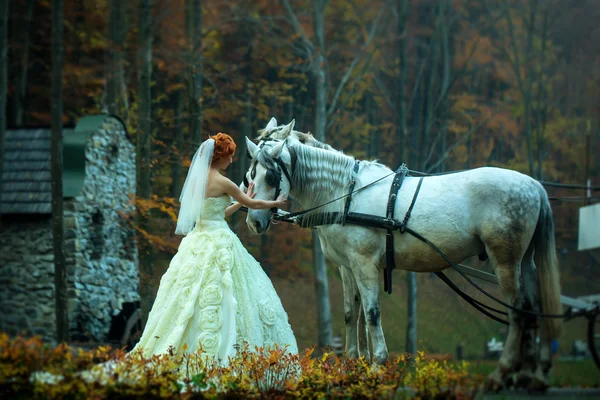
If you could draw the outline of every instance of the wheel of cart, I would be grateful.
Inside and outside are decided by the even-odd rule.
[[[571,312],[587,318],[588,320],[587,335],[588,348],[598,368],[600,369],[600,295],[581,297],[576,299],[563,296],[561,296],[561,300],[562,304],[570,307]]]
[[[589,205],[579,208],[579,223],[578,250],[587,252],[600,263],[600,235],[597,234],[597,228],[600,223],[600,203]],[[579,299],[586,302],[592,308],[588,312],[588,347],[596,364],[600,369],[600,295],[583,297]]]
[[[575,298],[568,297],[563,295],[561,297],[561,304],[569,309],[570,318],[579,317],[586,317],[588,320],[587,339],[590,352],[598,368],[600,369],[600,294],[590,296]],[[491,283],[497,284],[498,282],[495,275],[460,264],[456,267],[466,274]]]
[[[600,358],[599,354],[600,344],[600,318],[598,317],[598,313],[589,318],[588,327],[588,343],[591,354],[598,368],[600,369]]]

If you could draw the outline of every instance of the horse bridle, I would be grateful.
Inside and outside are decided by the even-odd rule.
[[[267,168],[265,179],[268,185],[275,188],[275,195],[273,200],[277,200],[281,192],[281,183],[284,174],[288,181],[290,189],[292,188],[292,182],[291,175],[284,163],[279,156],[273,159],[277,165],[277,169]],[[251,169],[251,178],[254,179],[256,175],[256,167],[258,163],[257,159]],[[276,140],[275,139],[267,138],[261,141],[258,146],[261,150],[267,142]],[[247,178],[247,174],[244,174],[243,183],[246,188],[250,186]],[[276,207],[270,210],[276,212]],[[248,152],[248,157],[252,159],[252,158]],[[292,169],[293,167],[293,157],[292,155]],[[287,145],[287,141],[283,142]]]

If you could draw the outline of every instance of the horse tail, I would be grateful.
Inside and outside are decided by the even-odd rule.
[[[541,206],[538,222],[532,240],[535,252],[534,257],[539,285],[541,298],[542,312],[545,314],[562,314],[560,278],[557,254],[556,251],[554,227],[551,208],[547,194],[544,188],[540,184]],[[543,328],[550,339],[557,339],[560,334],[562,320],[559,318],[543,318]]]

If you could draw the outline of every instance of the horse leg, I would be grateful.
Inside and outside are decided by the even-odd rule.
[[[365,314],[362,309],[360,295],[357,291],[358,295],[357,300],[357,307],[359,310],[358,333],[359,352],[359,356],[364,357],[368,360],[371,358],[370,353],[370,345],[369,336],[367,332],[368,328],[366,323]]]
[[[341,265],[339,268],[343,284],[344,298],[344,316],[346,335],[345,351],[348,357],[353,358],[359,357],[358,342],[358,335],[357,328],[360,329],[359,325],[360,303],[360,294],[358,291],[355,280],[350,269]]]
[[[488,383],[487,385],[489,389],[498,390],[505,386],[505,380],[510,372],[516,370],[520,356],[520,348],[522,336],[522,317],[512,310],[508,310],[508,320],[509,324],[508,333],[500,359],[496,368],[488,378]],[[486,249],[490,258],[494,263],[496,267],[496,274],[500,288],[507,302],[513,307],[518,308],[522,308],[519,277],[520,273],[520,262],[499,262],[492,251]]]
[[[526,387],[532,384],[537,386],[541,383],[536,375],[538,356],[537,347],[537,334],[536,319],[532,317],[524,317],[524,321],[523,333],[521,345],[521,356],[517,363],[521,367],[516,372],[514,378],[515,385],[519,387]],[[530,244],[523,258],[521,265],[521,283],[520,290],[523,301],[523,309],[530,311],[539,312],[537,290],[537,282],[536,271],[533,257],[534,251],[534,247]]]
[[[549,377],[552,364],[552,337],[549,336],[545,329],[540,329],[540,347],[539,358],[533,379],[528,388],[534,391],[542,391],[548,388],[549,382]]]
[[[352,270],[361,296],[363,312],[365,316],[368,334],[372,348],[373,362],[379,364],[384,364],[388,358],[388,352],[381,324],[381,317],[379,293],[379,272],[377,262],[366,257],[359,257],[352,266]]]

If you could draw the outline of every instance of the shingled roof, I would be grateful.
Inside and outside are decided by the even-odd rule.
[[[51,140],[51,131],[48,127],[40,129],[23,129],[7,130],[6,135],[6,142],[4,158],[4,166],[0,189],[0,214],[51,214],[51,156],[50,152]],[[62,180],[64,198],[72,198],[78,196],[81,191],[85,177],[85,167],[86,163],[85,154],[87,144],[91,136],[100,130],[123,130],[129,139],[129,135],[123,123],[118,117],[107,115],[89,115],[81,118],[74,129],[70,128],[63,128],[63,171]]]
[[[50,214],[52,210],[51,205],[51,179],[50,172],[51,164],[50,147],[51,129],[20,129],[16,130],[7,130],[6,135],[6,142],[0,199],[0,214]],[[65,134],[73,129],[64,129]]]

